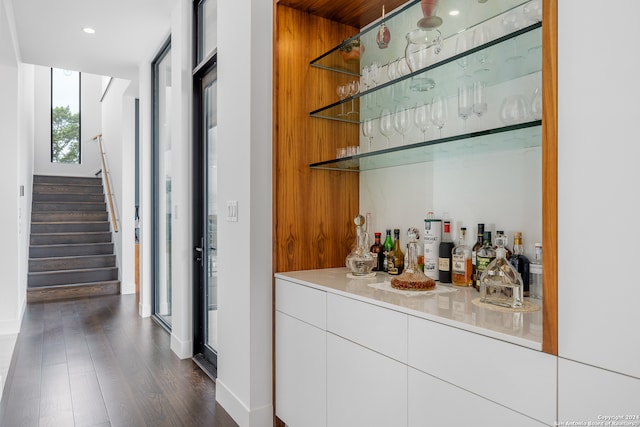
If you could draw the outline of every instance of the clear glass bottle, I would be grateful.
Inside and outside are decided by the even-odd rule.
[[[366,232],[363,227],[365,223],[365,219],[363,215],[358,215],[354,218],[354,222],[356,225],[356,246],[347,257],[345,261],[346,266],[354,276],[360,276],[369,274],[371,272],[374,265],[374,258],[367,245],[368,237]]]
[[[433,289],[436,285],[434,280],[423,273],[418,263],[418,252],[417,241],[419,237],[419,233],[417,228],[412,227],[408,229],[408,238],[409,242],[407,252],[407,263],[402,273],[396,277],[391,278],[391,286],[398,289],[409,290],[424,290]]]
[[[475,243],[472,248],[471,257],[472,255],[472,281],[475,282],[476,278],[476,262],[477,264],[476,257],[477,253],[483,245],[484,239],[484,224],[479,222],[477,229],[477,239]]]
[[[471,249],[466,244],[466,227],[461,227],[458,239],[458,243],[454,248],[452,252],[452,284],[456,286],[462,286],[466,287],[472,285],[472,266]]]
[[[438,269],[439,281],[442,283],[451,283],[452,281],[451,274],[452,276],[452,252],[454,248],[454,244],[451,238],[450,229],[450,221],[445,220],[443,223],[443,232],[442,239],[439,246]]]
[[[401,274],[404,268],[404,254],[401,248],[399,235],[401,230],[397,229],[394,229],[394,236],[393,259],[392,264],[389,264],[388,269],[388,273],[392,275],[397,275]]]
[[[391,234],[391,230],[387,228],[386,232],[386,236],[385,240],[383,244],[383,271],[388,272],[389,263],[389,259],[392,255],[393,247],[393,240]]]
[[[492,244],[492,239],[490,231],[485,231],[483,239],[483,246],[477,251],[476,258],[476,275],[475,279],[474,286],[479,292],[480,288],[480,282],[481,276],[484,271],[490,263],[494,260],[496,256],[496,252]]]
[[[433,212],[428,212],[425,220],[423,241],[424,247],[424,266],[423,270],[426,276],[438,281],[438,266],[439,244],[441,239],[442,227],[442,222],[440,219],[436,219]]]
[[[480,299],[482,302],[510,308],[515,308],[522,307],[523,300],[522,289],[522,279],[519,273],[506,258],[506,239],[501,237],[496,239],[497,246],[495,259],[489,263],[482,273],[480,279]]]
[[[514,232],[514,239],[513,252],[511,256],[507,255],[509,261],[519,273],[522,279],[523,287],[523,296],[526,297],[530,296],[530,261],[525,255],[522,240],[522,232]]]
[[[509,260],[513,254],[511,250],[507,247],[508,238],[506,234],[505,234],[503,230],[496,230],[496,235],[495,240],[499,239],[504,237],[504,245],[506,252],[506,256],[507,260]],[[497,249],[497,245],[494,244],[494,249]]]
[[[530,284],[530,296],[535,299],[542,300],[543,296],[543,282],[542,247],[542,243],[535,243],[535,255],[534,259],[530,262]]]

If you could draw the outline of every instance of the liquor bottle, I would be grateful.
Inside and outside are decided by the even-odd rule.
[[[514,237],[513,254],[508,259],[521,276],[523,287],[523,296],[526,297],[530,296],[530,284],[529,280],[530,272],[530,261],[524,254],[524,248],[522,242],[522,232],[515,232]]]
[[[383,271],[388,272],[389,257],[392,256],[393,246],[393,241],[391,235],[391,230],[387,228],[386,232],[386,236],[385,240],[383,244]]]
[[[457,245],[452,252],[452,284],[458,286],[472,286],[472,266],[471,249],[466,244],[466,227],[461,227]]]
[[[474,286],[479,292],[480,288],[480,281],[482,273],[490,263],[494,260],[496,256],[496,252],[492,244],[491,231],[484,231],[484,237],[483,246],[477,251],[476,256],[476,275],[474,283]]]
[[[495,240],[502,239],[504,236],[505,240],[502,242],[504,243],[504,247],[506,251],[506,259],[509,260],[513,254],[511,250],[507,247],[507,237],[502,230],[496,230],[496,235]],[[497,249],[497,244],[494,244],[494,249]]]
[[[455,247],[450,235],[450,221],[445,220],[443,224],[443,236],[439,246],[438,271],[440,283],[452,283],[452,252]]]
[[[372,271],[383,271],[384,254],[384,250],[381,241],[381,232],[375,232],[374,235],[375,235],[374,244],[370,247],[370,251],[373,255],[375,259],[374,266]]]
[[[522,287],[522,277],[506,258],[506,250],[505,248],[507,241],[504,236],[496,237],[497,248],[495,251],[495,257],[486,267],[480,276],[480,301],[482,302],[510,308],[516,308],[521,307],[523,302]],[[477,258],[480,265],[480,253]]]
[[[397,275],[401,274],[404,268],[404,254],[401,249],[400,240],[400,229],[394,229],[394,236],[393,259],[393,266],[390,264],[388,267],[388,273],[392,275]]]
[[[478,224],[477,238],[476,242],[472,248],[472,280],[475,284],[476,274],[476,263],[477,251],[483,246],[484,238],[484,226],[483,222]]]
[[[441,225],[442,221],[439,219],[435,219],[434,212],[428,212],[425,220],[424,247],[424,271],[425,275],[434,280],[439,280],[438,268],[439,242],[440,244],[442,228]]]
[[[531,261],[530,266],[530,277],[529,281],[530,291],[530,296],[536,299],[542,300],[543,296],[543,282],[542,249],[542,243],[535,243],[535,258]]]

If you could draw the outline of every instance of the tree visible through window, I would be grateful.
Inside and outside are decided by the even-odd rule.
[[[51,162],[56,163],[71,163],[80,164],[80,151],[80,72],[57,69],[51,68]]]

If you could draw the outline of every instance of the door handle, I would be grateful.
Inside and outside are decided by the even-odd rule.
[[[203,265],[203,248],[201,247],[194,247],[194,251],[196,252],[195,260],[199,262],[202,267]]]

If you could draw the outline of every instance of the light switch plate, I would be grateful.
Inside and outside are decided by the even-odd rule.
[[[230,222],[237,222],[238,220],[238,202],[236,201],[227,201],[227,221]]]

